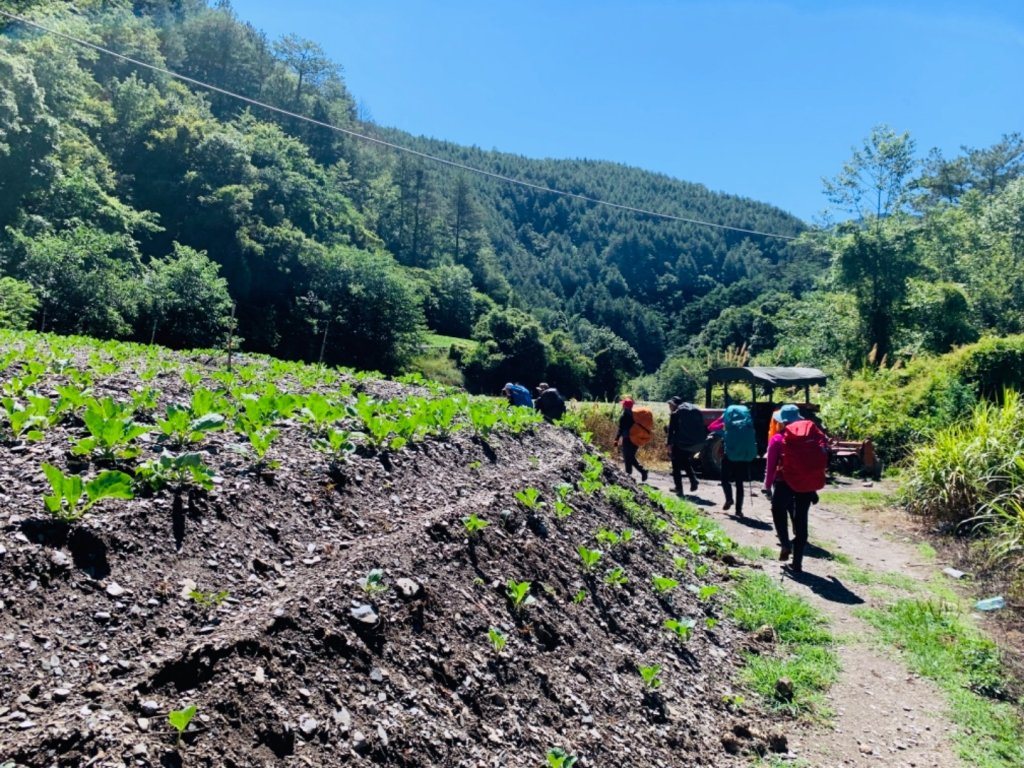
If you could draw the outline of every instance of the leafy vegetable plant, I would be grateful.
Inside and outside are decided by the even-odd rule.
[[[176,491],[191,486],[205,490],[212,490],[214,486],[212,469],[204,463],[199,453],[187,453],[176,455],[166,452],[156,458],[140,464],[135,471],[136,479],[147,485],[154,491],[159,491],[171,485]]]
[[[505,634],[495,627],[490,627],[488,631],[488,639],[496,655],[500,655],[503,649],[505,648],[507,641]]]
[[[657,575],[652,576],[653,587],[658,594],[665,594],[679,586],[679,582],[674,579]]]
[[[193,590],[189,592],[189,597],[198,605],[202,608],[209,610],[219,607],[230,595],[229,591],[208,592],[197,590]]]
[[[578,760],[576,756],[567,754],[561,747],[555,747],[548,750],[546,757],[549,768],[572,768]]]
[[[612,586],[621,586],[629,582],[622,567],[618,567],[611,570],[605,575],[604,582]]]
[[[172,727],[176,729],[178,736],[178,744],[180,745],[182,736],[198,710],[194,704],[180,710],[173,710],[168,713],[168,721]]]
[[[696,624],[695,620],[689,619],[680,620],[672,619],[668,619],[663,622],[663,626],[675,635],[679,642],[684,643],[689,639]]]
[[[466,530],[469,537],[473,538],[477,533],[485,528],[490,524],[487,520],[480,518],[475,514],[471,514],[462,518],[463,525]]]
[[[602,557],[601,551],[597,550],[591,550],[581,545],[577,548],[582,562],[584,571],[589,572],[595,567]]]
[[[366,575],[358,580],[358,582],[367,594],[375,594],[387,591],[389,587],[384,580],[384,571],[381,569],[371,569]]]
[[[66,475],[58,468],[44,462],[42,467],[53,493],[44,497],[44,503],[48,511],[63,522],[72,522],[81,518],[94,504],[105,498],[133,499],[132,478],[121,471],[104,471],[85,484],[79,475]],[[88,500],[81,506],[83,492]]]
[[[653,664],[655,665],[639,666],[638,670],[644,683],[650,690],[654,690],[660,687],[663,681],[659,677],[662,669],[661,665]]]
[[[540,493],[538,489],[534,487],[528,487],[520,491],[515,492],[515,497],[528,509],[532,511],[537,509],[543,505],[540,501]]]
[[[512,603],[512,606],[515,612],[520,613],[528,606],[534,603],[535,599],[529,594],[531,587],[530,581],[517,582],[511,579],[507,583],[507,589],[506,594]]]

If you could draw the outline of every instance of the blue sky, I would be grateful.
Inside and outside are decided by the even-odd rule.
[[[275,39],[290,32],[317,42],[337,62],[354,97],[376,122],[420,135],[533,157],[600,159],[624,163],[777,205],[809,221],[825,207],[820,178],[834,175],[875,124],[911,133],[922,157],[934,146],[953,156],[961,146],[990,146],[1005,133],[1024,130],[1024,3],[1020,0],[906,1],[788,0],[689,2],[682,0],[491,0],[231,0],[237,14]]]

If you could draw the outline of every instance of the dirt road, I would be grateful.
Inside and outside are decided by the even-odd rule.
[[[792,752],[808,766],[827,768],[854,766],[890,766],[894,768],[950,767],[960,765],[947,737],[952,726],[944,714],[944,700],[934,683],[911,674],[896,656],[873,641],[875,631],[855,614],[855,608],[879,601],[879,587],[852,582],[848,575],[860,569],[880,578],[906,578],[924,582],[941,567],[924,559],[906,537],[886,535],[883,522],[868,515],[854,515],[846,505],[822,503],[811,508],[810,544],[805,553],[804,572],[798,581],[784,572],[778,560],[763,558],[757,562],[788,590],[805,598],[828,617],[839,642],[836,649],[843,669],[828,698],[836,718],[825,726],[802,726],[790,741]],[[702,507],[706,515],[718,521],[737,543],[778,552],[768,501],[754,486],[755,497],[746,499],[743,519],[723,510],[724,495],[718,482],[702,481],[698,490],[687,498]],[[669,475],[651,473],[650,483],[669,493],[673,487]],[[865,489],[859,482],[839,486],[839,490],[855,491]]]

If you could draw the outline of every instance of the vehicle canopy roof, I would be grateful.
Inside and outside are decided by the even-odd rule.
[[[819,369],[800,367],[735,367],[713,369],[709,371],[708,380],[709,384],[735,382],[743,381],[752,384],[758,384],[766,388],[823,385],[827,382],[827,375]]]

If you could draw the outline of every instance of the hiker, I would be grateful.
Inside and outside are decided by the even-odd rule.
[[[774,525],[780,544],[779,561],[787,561],[792,554],[791,572],[802,573],[802,559],[808,536],[808,514],[810,505],[817,499],[816,491],[824,487],[828,460],[828,442],[825,433],[812,421],[803,416],[796,405],[786,404],[773,417],[779,424],[780,430],[769,440],[764,491],[770,497]],[[790,542],[788,528],[791,517],[794,537]]]
[[[667,441],[669,448],[672,466],[672,472],[676,495],[683,495],[682,476],[684,472],[689,480],[691,493],[699,489],[693,462],[694,454],[700,451],[707,439],[707,429],[702,414],[695,404],[684,402],[681,397],[675,396],[667,401],[670,412],[669,423],[667,429]]]
[[[709,431],[719,433],[722,437],[721,484],[725,498],[723,510],[732,509],[735,500],[735,513],[737,517],[743,517],[744,493],[744,483],[749,481],[752,461],[757,457],[757,447],[752,416],[748,407],[741,404],[734,404],[727,407],[721,416],[709,425]],[[732,491],[735,484],[735,497]]]
[[[527,388],[519,384],[509,383],[505,384],[501,392],[507,399],[510,405],[532,408],[534,407],[533,400]]]
[[[634,419],[634,401],[628,397],[621,401],[622,411],[618,424],[618,432],[614,443],[617,448],[621,444],[626,474],[631,475],[634,467],[640,472],[641,482],[646,482],[648,475],[648,470],[637,461],[637,453],[641,444],[646,444],[650,438],[650,429],[653,423],[652,421],[648,427]],[[648,409],[643,409],[649,416],[650,412]],[[646,438],[643,436],[646,430]]]
[[[566,409],[565,401],[556,388],[550,387],[547,383],[543,382],[538,385],[536,389],[537,395],[534,401],[534,406],[537,411],[541,413],[546,422],[550,423],[560,419],[564,416]]]

